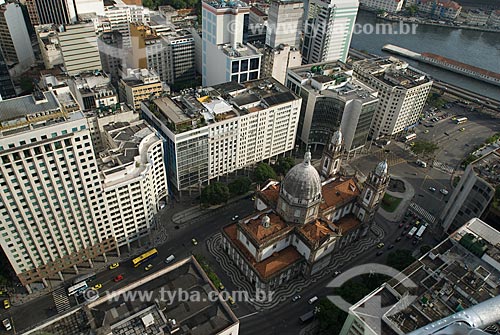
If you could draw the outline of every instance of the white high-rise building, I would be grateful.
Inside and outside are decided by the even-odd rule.
[[[85,116],[79,110],[69,113],[62,109],[53,92],[37,93],[0,102],[0,117],[2,121],[0,143],[0,157],[2,161],[0,177],[0,229],[2,234],[1,245],[21,283],[29,288],[31,284],[39,282],[46,284],[45,278],[63,277],[62,271],[76,266],[84,262],[91,265],[94,258],[117,248],[114,237],[105,238],[99,232],[99,223],[103,209],[101,201],[102,188],[90,134]]]
[[[96,261],[106,261],[109,254],[119,254],[119,247],[127,245],[148,233],[161,201],[167,196],[167,189],[162,140],[143,121],[131,123],[117,121],[104,126],[103,133],[106,150],[97,156],[94,148],[89,121],[72,98],[68,87],[57,90],[0,101],[0,189],[0,244],[16,274],[29,291],[35,288],[48,285],[47,278],[64,280],[63,272],[76,274],[80,265],[92,267]]]
[[[214,1],[202,0],[202,80],[203,86],[208,86],[215,85],[231,81],[242,82],[260,78],[261,56],[260,52],[256,48],[249,44],[245,44],[245,38],[248,31],[250,6],[240,0],[228,2],[221,0]]]
[[[422,111],[433,82],[426,74],[410,67],[407,63],[393,57],[371,60],[364,60],[353,63],[354,78],[359,80],[373,88],[379,92],[379,103],[371,126],[370,137],[376,139],[382,136],[391,136],[409,130],[417,124],[419,116]]]
[[[291,47],[299,48],[302,28],[304,9],[304,2],[300,0],[275,0],[270,4],[268,23],[266,33],[266,45],[267,45],[273,48],[278,47],[282,44],[288,45]]]
[[[307,64],[338,60],[345,62],[347,58],[357,14],[359,4],[357,0],[332,0],[328,1],[318,0],[306,0],[304,7],[304,39],[302,49],[303,64]]]
[[[373,9],[385,11],[391,13],[393,13],[401,11],[403,6],[403,0],[360,0],[360,6],[363,7],[370,9]]]
[[[271,78],[247,82],[243,84],[232,82],[191,92],[180,96],[159,98],[148,103],[142,102],[143,117],[157,129],[166,140],[166,162],[169,181],[179,191],[199,188],[210,180],[284,153],[294,149],[301,99],[275,80]]]

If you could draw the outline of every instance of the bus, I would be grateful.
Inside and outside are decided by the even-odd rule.
[[[132,261],[132,265],[135,267],[137,267],[141,265],[143,263],[157,256],[159,254],[158,253],[157,249],[154,248],[150,250],[133,259]]]
[[[462,124],[468,121],[468,118],[466,117],[460,117],[462,118],[457,118],[455,121],[457,125]]]
[[[413,141],[412,140],[416,139],[417,135],[414,133],[412,134],[411,134],[404,136],[404,140],[405,144],[407,142]]]
[[[89,273],[87,274],[83,274],[77,277],[73,280],[73,285],[75,285],[79,283],[84,281],[86,282],[90,282],[96,279],[96,274],[94,273]]]
[[[417,227],[412,227],[414,228],[410,228],[412,229],[408,232],[407,237],[410,238],[414,235],[417,230]]]
[[[86,282],[84,281],[82,282],[81,282],[68,288],[67,292],[68,296],[71,296],[75,294],[81,293],[88,289],[88,286]]]
[[[308,312],[303,315],[299,317],[300,322],[303,324],[304,324],[312,320],[313,319],[315,314],[313,310],[309,312]]]
[[[427,225],[422,225],[418,230],[415,236],[417,237],[415,238],[420,238],[423,234],[425,231],[427,227]]]

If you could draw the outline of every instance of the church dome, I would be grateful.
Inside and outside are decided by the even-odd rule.
[[[311,153],[307,151],[303,162],[295,166],[288,172],[283,181],[282,185],[282,189],[287,197],[295,202],[301,203],[302,199],[306,201],[306,203],[310,201],[317,200],[321,194],[321,180],[318,172],[311,164]]]
[[[381,177],[387,174],[388,172],[388,167],[387,160],[383,160],[385,161],[380,162],[377,166],[375,170],[375,174]]]

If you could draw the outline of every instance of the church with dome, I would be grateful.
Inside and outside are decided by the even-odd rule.
[[[343,139],[340,130],[334,133],[323,152],[319,172],[311,163],[311,154],[307,151],[303,162],[293,167],[281,182],[270,180],[257,191],[255,199],[255,213],[227,226],[222,229],[222,247],[247,279],[256,289],[273,290],[296,277],[313,275],[328,266],[335,254],[340,253],[345,246],[356,241],[368,233],[371,224],[389,183],[388,165],[386,161],[380,162],[368,176],[362,186],[354,176],[341,175],[341,163],[343,147]]]

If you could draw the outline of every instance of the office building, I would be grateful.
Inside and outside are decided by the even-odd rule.
[[[26,4],[30,20],[33,26],[48,24],[54,24],[58,25],[75,23],[79,20],[78,16],[84,14],[90,14],[92,13],[99,16],[104,14],[104,2],[101,0],[80,0],[76,1],[64,0],[26,0]]]
[[[302,49],[303,64],[307,64],[338,60],[346,62],[358,9],[358,0],[332,0],[328,1],[318,0],[308,0],[304,5],[304,37]]]
[[[360,0],[360,6],[361,8],[365,8],[373,10],[379,10],[384,11],[388,13],[396,13],[402,10],[403,6],[403,1],[401,0]]]
[[[169,181],[177,191],[194,189],[198,190],[210,180],[284,153],[293,149],[295,144],[295,136],[299,113],[301,99],[275,80],[270,78],[239,84],[233,82],[197,90],[193,89],[182,95],[161,98],[142,104],[143,117],[157,129],[166,140],[166,162]]]
[[[63,58],[64,69],[68,75],[73,76],[86,71],[96,71],[103,70],[97,45],[97,37],[95,31],[94,24],[91,22],[81,22],[81,23],[70,25],[65,25],[62,31],[58,32],[59,46],[60,46]]]
[[[386,162],[381,162],[371,171],[363,188],[358,185],[356,178],[340,175],[343,138],[339,131],[333,134],[323,153],[320,173],[311,164],[311,153],[307,152],[303,162],[293,167],[286,175],[282,182],[271,181],[255,194],[255,212],[222,229],[222,248],[232,260],[231,264],[257,289],[266,290],[275,290],[284,284],[300,276],[308,277],[319,272],[329,265],[333,257],[343,252],[344,247],[367,234],[375,213],[389,183],[389,176]]]
[[[259,47],[259,51],[262,55],[262,60],[261,73],[262,77],[272,77],[279,81],[281,84],[285,84],[286,74],[288,68],[296,67],[301,65],[302,59],[300,52],[297,48],[282,44],[274,48],[270,47],[267,45],[262,46],[255,44]]]
[[[140,69],[127,69],[126,73],[123,73],[122,78],[119,83],[119,93],[122,101],[124,101],[132,108],[137,111],[140,111],[141,102],[151,98],[159,98],[163,91],[163,86],[158,75],[154,70]]]
[[[202,80],[203,86],[210,86],[232,81],[239,82],[239,83],[260,78],[261,58],[260,52],[250,44],[244,43],[248,34],[249,16],[250,6],[241,1],[226,2],[221,0],[219,1],[209,1],[203,0],[202,5]]]
[[[487,23],[490,16],[490,14],[482,10],[478,9],[470,9],[464,12],[461,12],[460,19],[464,22],[470,25],[481,26],[485,26]]]
[[[302,28],[304,9],[304,2],[297,0],[276,0],[271,2],[269,10],[269,16],[266,34],[266,45],[274,48],[278,47],[282,44],[297,48],[300,48],[300,40]]]
[[[181,260],[143,278],[87,304],[83,304],[76,308],[57,318],[53,318],[27,331],[23,335],[33,335],[43,333],[49,333],[55,335],[75,335],[83,333],[110,334],[110,328],[112,334],[162,334],[191,335],[239,335],[239,321],[227,303],[225,299],[218,291],[195,258],[191,256]],[[153,299],[159,301],[156,305],[153,300],[138,301],[138,299],[131,304],[125,301],[133,289],[136,292],[151,292]],[[190,300],[182,301],[182,295],[175,295],[171,300],[164,292],[185,292],[191,297],[195,295],[200,297],[199,301]],[[103,320],[95,323],[94,320]]]
[[[12,76],[18,76],[30,68],[35,63],[35,59],[30,39],[23,15],[21,5],[17,3],[4,3],[0,5],[0,48],[2,51],[5,62],[8,64],[10,72]]]
[[[419,117],[422,112],[433,82],[426,74],[411,67],[405,62],[393,57],[358,61],[353,64],[353,77],[378,91],[380,100],[375,115],[370,132],[370,138],[377,139],[383,136],[393,136],[404,131],[409,131],[418,124]]]
[[[68,80],[68,85],[73,95],[81,107],[82,111],[90,111],[95,109],[106,110],[116,106],[118,103],[118,96],[115,89],[111,84],[110,78],[104,72],[98,72],[96,73],[83,73],[77,77],[73,77]]]
[[[12,79],[9,72],[7,64],[5,61],[1,48],[0,49],[0,100],[12,98],[16,96],[15,88],[13,84]]]
[[[195,49],[194,40],[191,34],[186,30],[176,30],[169,33],[160,35],[153,29],[147,26],[140,24],[131,24],[130,28],[132,39],[132,48],[129,57],[128,65],[132,68],[139,68],[152,69],[159,75],[161,80],[169,84],[179,83],[187,81],[192,81],[195,76]]]
[[[451,0],[407,0],[404,6],[416,6],[418,11],[438,18],[450,20],[455,20],[459,15],[461,13],[462,7],[459,3]]]
[[[105,6],[105,13],[102,19],[112,31],[116,31],[120,33],[122,37],[122,43],[126,53],[131,46],[130,27],[129,28],[130,23],[146,24],[149,20],[149,13],[146,8],[140,6],[136,6],[121,4],[115,4],[114,6]]]
[[[468,165],[458,184],[449,197],[447,204],[440,217],[442,226],[445,231],[452,232],[469,220],[474,217],[482,217],[488,210],[488,208],[495,208],[498,212],[499,200],[496,191],[500,185],[500,149],[495,149],[484,155]],[[498,222],[491,222],[491,224],[498,225]]]
[[[63,65],[63,58],[61,49],[59,43],[58,35],[57,26],[50,24],[40,25],[35,27],[35,31],[40,50],[44,64],[45,69],[52,69],[57,66]]]
[[[393,278],[349,308],[349,314],[339,335],[383,335],[406,334],[499,295],[498,279],[500,275],[500,233],[475,217],[450,235],[450,236]]]
[[[359,149],[365,145],[379,100],[377,91],[372,88],[353,78],[344,63],[338,62],[328,62],[301,66],[288,69],[286,86],[303,98],[297,136],[304,146],[313,146],[314,150],[327,144],[330,137],[334,131],[341,129],[344,139],[344,148],[348,151]]]
[[[493,10],[490,14],[487,24],[490,26],[495,27],[500,27],[500,10]]]
[[[46,278],[63,278],[62,271],[72,270],[81,264],[92,265],[93,259],[116,248],[116,242],[113,237],[103,238],[99,231],[100,218],[103,211],[101,200],[102,190],[96,157],[94,153],[86,120],[82,112],[77,109],[71,113],[62,108],[53,92],[37,92],[31,95],[0,101],[0,113],[2,121],[0,144],[0,155],[2,160],[0,177],[1,221],[2,238],[0,242],[2,248],[21,283],[31,290],[31,284],[42,283],[47,286]]]
[[[130,243],[148,234],[154,221],[154,216],[160,208],[160,201],[165,203],[168,191],[164,160],[163,142],[144,121],[140,120],[132,123],[119,121],[105,125],[103,135],[105,151],[101,152],[97,161],[98,167],[102,174],[102,188],[106,214],[101,218],[105,229],[105,237],[114,237],[119,247],[126,245],[130,248]]]

